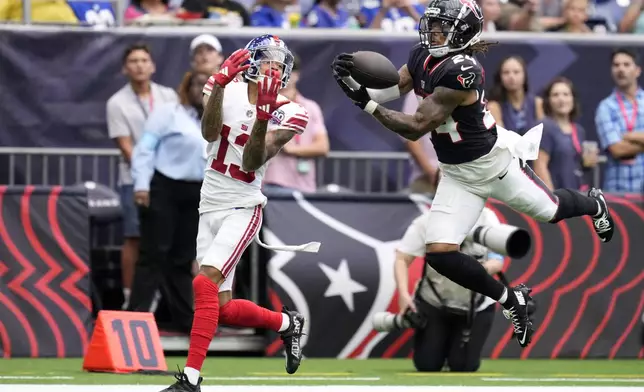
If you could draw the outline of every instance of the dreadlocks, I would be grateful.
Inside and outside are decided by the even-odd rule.
[[[498,42],[497,42],[480,41],[470,46],[465,50],[471,54],[475,54],[479,53],[482,54],[487,53],[490,47],[498,44]]]

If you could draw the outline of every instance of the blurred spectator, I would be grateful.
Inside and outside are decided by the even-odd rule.
[[[122,154],[119,170],[119,183],[121,203],[123,210],[123,233],[124,241],[121,254],[123,285],[126,306],[128,301],[134,270],[139,250],[139,227],[138,212],[134,203],[134,194],[132,178],[130,172],[130,164],[132,151],[139,139],[143,129],[143,125],[155,105],[159,106],[165,103],[177,102],[177,95],[173,89],[152,82],[151,78],[155,71],[155,65],[151,56],[151,51],[147,45],[142,43],[137,43],[128,47],[123,54],[122,61],[123,67],[122,71],[130,81],[112,96],[107,102],[107,125],[109,137],[115,141]]]
[[[630,192],[639,193],[644,191],[644,126],[644,92],[637,83],[641,72],[638,55],[632,50],[620,48],[615,50],[612,57],[612,76],[616,86],[612,94],[600,102],[596,112],[595,121],[601,149],[608,152],[608,160],[604,177],[603,191],[612,192]]]
[[[257,27],[268,27],[283,28],[287,29],[292,27],[292,22],[286,9],[292,4],[292,0],[260,0],[254,8],[250,17],[252,26]]]
[[[66,0],[57,0],[39,1],[31,0],[31,21],[36,23],[69,24],[77,24],[78,20],[76,16]],[[22,0],[0,0],[0,21],[23,22],[23,5]]]
[[[620,22],[624,18],[629,6],[633,0],[593,0],[591,7],[591,18],[599,18],[603,19],[612,32],[617,32]]]
[[[503,60],[494,76],[493,86],[490,90],[487,107],[494,117],[498,125],[522,135],[543,118],[543,104],[541,99],[529,93],[529,89],[526,64],[520,56],[510,56]]]
[[[552,24],[548,24],[549,26],[561,24],[563,21],[562,14],[563,16],[563,4],[564,0],[541,0],[540,5],[540,14],[542,19],[552,19]]]
[[[538,11],[539,11],[541,0],[501,0],[501,15],[495,23],[497,30],[504,31],[541,31],[542,29]]]
[[[202,138],[200,122],[203,113],[202,98],[202,89],[211,74],[187,72],[179,88],[179,103],[165,103],[156,108],[145,123],[143,133],[132,154],[132,176],[134,180],[135,199],[140,211],[141,225],[141,246],[128,310],[144,312],[149,311],[155,297],[155,292],[160,289],[171,313],[174,330],[189,333],[191,328],[193,303],[192,294],[192,264],[195,259],[197,232],[199,221],[198,210],[201,184],[206,163],[206,152],[207,142]]]
[[[215,36],[208,34],[203,34],[196,37],[192,40],[190,45],[191,65],[193,70],[200,73],[212,74],[218,71],[223,61],[221,42]]]
[[[588,6],[589,8],[588,0],[566,0],[564,4],[563,13],[563,23],[552,27],[546,31],[557,32],[584,33],[591,33],[592,31],[586,24],[588,17]]]
[[[535,172],[551,190],[562,188],[579,189],[584,189],[584,169],[595,167],[598,161],[598,149],[595,142],[595,148],[589,148],[590,144],[586,139],[586,133],[583,127],[575,121],[580,116],[580,108],[578,98],[571,82],[567,78],[559,77],[552,81],[546,88],[543,95],[543,104],[545,116],[543,122],[544,127],[540,147],[539,156],[534,165]]]
[[[112,3],[109,1],[96,1],[89,0],[85,1],[73,1],[67,2],[72,9],[80,23],[98,27],[112,27],[116,25],[116,18]]]
[[[404,140],[405,145],[410,154],[410,166],[409,189],[411,193],[420,193],[432,196],[435,194],[439,176],[438,161],[429,133],[415,141]],[[414,93],[410,92],[405,99],[402,108],[402,113],[412,114],[416,112],[418,105],[418,99]]]
[[[619,31],[625,33],[629,33],[644,34],[644,0],[631,0],[631,3],[619,25]]]
[[[305,131],[300,135],[295,135],[292,140],[285,145],[280,153],[272,159],[265,173],[263,186],[265,190],[274,192],[298,190],[304,192],[311,193],[316,191],[316,162],[314,158],[326,156],[329,151],[329,142],[323,115],[319,105],[314,101],[303,97],[297,89],[297,84],[300,77],[300,57],[295,56],[292,74],[286,87],[280,91],[281,95],[303,106],[308,112],[309,120]]]
[[[178,18],[191,19],[207,19],[219,22],[220,25],[230,27],[237,27],[248,26],[252,23],[250,17],[245,7],[237,1],[233,0],[184,0],[181,8],[177,14]]]
[[[416,3],[416,0],[365,0],[361,9],[358,19],[362,27],[374,29],[381,29],[385,31],[394,32],[410,31],[417,30],[421,15],[424,13],[424,5]]]
[[[138,19],[147,15],[152,17],[165,16],[169,16],[170,14],[167,0],[131,0],[130,4],[127,8],[124,15],[124,19],[126,23]]]
[[[304,17],[301,23],[302,27],[335,28],[349,28],[358,27],[357,22],[353,16],[351,16],[343,6],[340,0],[315,0],[315,4]]]
[[[481,8],[483,13],[484,19],[483,32],[495,32],[497,29],[496,25],[496,21],[500,18],[501,14],[501,8],[499,0],[476,0]]]

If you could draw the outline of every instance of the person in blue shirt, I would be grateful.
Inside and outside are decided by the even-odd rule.
[[[257,4],[251,15],[251,25],[254,27],[268,27],[283,28],[287,29],[291,27],[291,24],[285,8],[293,2],[290,0],[263,0]]]
[[[114,10],[111,1],[89,1],[70,1],[68,4],[78,19],[80,23],[97,27],[111,27],[116,25],[116,19]]]
[[[412,31],[417,30],[420,19],[424,12],[424,6],[412,0],[365,0],[361,9],[359,19],[363,28],[380,29],[390,32],[395,32]]]
[[[314,5],[301,21],[301,26],[304,27],[329,28],[349,28],[350,17],[349,13],[344,9],[339,0],[315,0]]]
[[[141,238],[139,259],[137,263],[128,310],[148,312],[157,292],[160,288],[172,316],[173,325],[169,328],[180,332],[190,332],[192,319],[192,265],[196,255],[196,241],[199,218],[198,211],[201,185],[206,164],[206,143],[201,134],[200,120],[203,112],[202,89],[208,80],[209,74],[187,72],[178,90],[180,102],[161,105],[152,112],[144,125],[143,134],[133,150],[131,162],[135,202],[139,208]]]

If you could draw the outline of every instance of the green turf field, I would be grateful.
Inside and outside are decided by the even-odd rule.
[[[455,385],[474,386],[516,385],[529,386],[560,386],[567,385],[590,386],[644,386],[644,361],[632,360],[531,360],[527,361],[511,360],[486,360],[478,373],[442,373],[436,374],[415,372],[411,360],[386,359],[355,360],[305,359],[296,375],[285,374],[283,360],[271,358],[244,358],[208,357],[203,371],[204,385],[353,385],[376,386],[380,385],[419,386]],[[172,380],[172,376],[124,375],[82,372],[82,359],[11,359],[0,361],[0,384],[28,384],[139,385],[143,384],[168,385]],[[184,357],[167,357],[169,371],[184,365]]]

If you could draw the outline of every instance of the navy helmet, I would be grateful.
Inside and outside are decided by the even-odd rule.
[[[421,44],[427,48],[433,57],[443,57],[449,53],[461,51],[478,42],[482,33],[484,20],[482,10],[474,0],[431,0],[421,18],[419,25],[419,32]],[[435,34],[441,34],[446,39],[440,44],[434,44],[431,37]]]
[[[250,67],[244,71],[243,75],[246,80],[257,82],[259,76],[260,76],[261,63],[268,62],[272,68],[273,63],[280,64],[282,69],[281,86],[283,89],[287,84],[293,68],[294,61],[294,57],[288,48],[285,42],[275,35],[265,34],[251,40],[245,47],[250,53],[250,60],[249,58]]]

